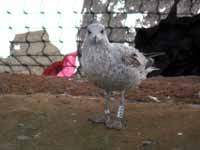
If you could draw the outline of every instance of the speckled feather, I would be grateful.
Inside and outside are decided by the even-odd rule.
[[[125,90],[135,85],[139,84],[142,79],[145,79],[149,71],[145,69],[148,61],[143,54],[136,49],[132,47],[127,46],[123,44],[114,43],[110,43],[105,32],[105,29],[103,25],[98,23],[93,23],[87,27],[88,32],[83,43],[81,50],[81,58],[80,60],[83,71],[89,80],[97,86],[106,90],[107,91],[120,91]]]

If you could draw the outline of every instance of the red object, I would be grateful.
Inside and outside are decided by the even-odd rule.
[[[57,76],[62,77],[71,77],[75,74],[77,66],[76,68],[76,62],[77,52],[72,52],[74,53],[70,53],[65,56],[63,60],[63,67],[61,71],[57,74]]]
[[[62,61],[59,61],[55,62],[49,66],[44,70],[43,75],[48,76],[56,76],[56,75],[60,77],[70,77],[74,75],[76,71],[76,62],[77,52],[72,52],[74,53],[70,53],[66,55]]]
[[[59,73],[58,72],[62,70],[63,66],[62,67],[63,61],[57,61],[55,62],[49,66],[44,70],[42,75],[47,76],[55,76]]]

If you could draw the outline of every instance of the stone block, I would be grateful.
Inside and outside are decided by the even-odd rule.
[[[61,55],[61,54],[58,48],[51,43],[49,42],[47,42],[46,41],[45,46],[43,51],[45,55]]]
[[[113,29],[111,35],[110,40],[113,42],[129,42],[127,43],[131,42],[134,42],[135,38],[135,32],[132,31],[132,29],[125,28],[122,28],[118,29]]]
[[[30,47],[28,47],[27,51],[27,55],[42,55],[43,53],[44,48],[46,44],[43,42],[37,42],[35,43],[30,43]]]
[[[22,66],[13,66],[11,67],[14,72],[14,73],[19,74],[28,74],[29,75],[30,74],[29,69],[26,68],[28,67]]]
[[[119,29],[112,29],[112,31],[110,39],[112,42],[125,42],[126,40],[127,29],[125,28],[121,28]]]
[[[197,15],[195,14],[200,14],[200,1],[194,1],[192,4],[191,13]]]
[[[153,15],[155,14],[148,14],[145,18],[144,16],[143,27],[148,28],[152,27],[156,25],[158,25],[158,24],[160,20],[158,19],[160,19],[159,15],[155,15],[157,14]]]
[[[0,65],[3,65],[4,64],[3,59],[4,58],[0,58]]]
[[[126,0],[110,0],[109,4],[108,5],[107,11],[110,12],[119,13],[126,12],[125,1]]]
[[[32,59],[36,61],[37,63],[38,65],[38,63],[42,65],[43,66],[49,66],[51,64],[51,60],[47,57],[49,56],[32,56]]]
[[[104,1],[100,0],[93,0],[92,7],[91,6],[91,11],[95,13],[102,13],[103,11],[103,13],[107,12],[107,6],[109,1],[107,0],[102,0]]]
[[[93,20],[94,22],[94,15],[92,14],[83,14],[83,18],[81,27],[85,28],[86,27],[91,23],[92,23]]]
[[[0,66],[0,73],[12,73],[12,71],[10,67],[9,66],[1,65]]]
[[[60,56],[62,55],[58,56],[48,56],[51,60],[53,62],[59,61],[63,60],[64,56]]]
[[[25,42],[23,43],[19,43],[15,42],[17,43],[13,43],[12,42],[10,51],[12,56],[25,55],[27,55],[28,50],[29,46],[29,44]]]
[[[118,14],[113,14],[111,17],[110,23],[110,27],[114,27],[112,28],[119,27],[123,27],[124,25],[124,24],[127,14],[121,13],[116,13]]]
[[[44,31],[42,30],[40,31],[30,32],[27,37],[27,39],[29,42],[44,41],[49,42],[49,36],[47,32],[48,31]]]
[[[182,15],[187,16],[191,14],[191,11],[190,10],[192,6],[192,4],[190,0],[180,0],[180,1],[177,6],[177,15],[180,15],[178,16]]]
[[[142,3],[141,10],[142,12],[153,13],[157,14],[158,12],[157,7],[158,9],[158,0],[143,0],[143,5]]]
[[[168,14],[170,11],[174,3],[174,0],[159,0],[159,3],[158,10],[160,14]]]
[[[16,58],[19,60],[21,65],[37,65],[39,64],[35,61],[33,61],[35,60],[28,56],[17,56]]]
[[[91,12],[91,9],[93,0],[84,0],[82,11],[82,13],[86,13]]]
[[[49,37],[48,33],[42,30],[39,31],[29,32],[28,32],[20,34],[17,34],[14,39],[13,41],[18,42],[27,42],[25,41],[33,42],[45,40],[43,41],[49,41]]]
[[[7,58],[3,59],[3,62],[7,63],[5,64],[14,65],[20,65],[19,61],[14,57],[12,56],[8,56]]]
[[[108,25],[108,23],[110,19],[110,14],[103,13],[105,14],[98,14],[96,15],[97,21],[104,25],[106,28]]]
[[[31,66],[30,68],[31,74],[38,75],[42,75],[44,68],[39,66]]]
[[[61,55],[61,54],[58,48],[51,43],[49,42],[31,42],[30,44],[26,43],[21,43],[13,44],[12,48],[11,49],[11,55],[13,56],[30,55],[44,55],[42,54],[49,55]],[[21,48],[18,49],[15,49],[15,45]]]
[[[127,33],[126,36],[126,42],[134,42],[136,34],[135,32],[132,32],[132,29],[130,29],[125,33]]]
[[[132,12],[130,13],[136,12],[137,13],[141,11],[140,9],[142,5],[142,0],[126,0],[125,6],[128,13],[129,11],[129,13]]]

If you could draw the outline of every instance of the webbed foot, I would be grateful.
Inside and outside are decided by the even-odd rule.
[[[119,119],[113,119],[115,120],[111,119],[109,121],[108,119],[105,123],[106,127],[110,129],[118,129],[119,130],[123,128],[123,125],[121,120]]]
[[[102,124],[106,122],[106,116],[104,115],[100,116],[95,116],[88,118],[88,122],[89,121],[93,123],[97,123]]]

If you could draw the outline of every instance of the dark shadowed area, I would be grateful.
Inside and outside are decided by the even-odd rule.
[[[177,5],[180,0],[176,0],[168,15],[166,19],[161,20],[158,25],[154,26],[150,28],[142,28],[137,30],[136,39],[135,38],[136,47],[142,51],[146,53],[151,52],[165,52],[165,55],[155,58],[155,62],[157,67],[161,69],[159,73],[165,76],[193,75],[200,75],[200,65],[199,67],[200,61],[199,57],[200,55],[200,15],[188,16],[177,16]]]

